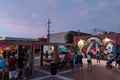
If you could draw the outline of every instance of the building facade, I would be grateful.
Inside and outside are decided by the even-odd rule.
[[[53,43],[65,43],[65,38],[64,38],[67,32],[60,32],[58,33],[54,33],[50,35],[50,42]]]

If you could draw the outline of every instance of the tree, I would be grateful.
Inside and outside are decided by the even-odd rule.
[[[65,36],[66,43],[73,43],[73,39],[75,35],[76,37],[78,34],[78,32],[73,31],[69,31]]]

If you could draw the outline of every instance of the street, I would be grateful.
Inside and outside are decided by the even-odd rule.
[[[40,77],[38,77],[31,80],[120,80],[120,73],[117,69],[113,68],[112,70],[109,70],[105,68],[105,64],[106,62],[105,61],[101,61],[101,64],[96,64],[96,60],[93,60],[93,69],[94,70],[90,71],[87,70],[86,59],[84,59],[84,65],[82,70],[79,69],[79,68],[74,71],[75,70],[69,70],[61,72],[60,72],[55,76],[51,76],[49,72],[46,72],[47,75]],[[45,73],[45,72],[46,71],[42,72]]]

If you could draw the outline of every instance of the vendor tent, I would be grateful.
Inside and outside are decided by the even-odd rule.
[[[59,49],[59,53],[62,53],[63,54],[68,52],[68,49],[65,47],[64,46],[60,46]]]

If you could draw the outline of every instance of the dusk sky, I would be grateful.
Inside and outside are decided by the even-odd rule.
[[[5,35],[3,36],[22,37],[41,37],[46,35],[47,33],[47,19],[50,18],[51,20],[51,32],[60,32],[72,30],[76,30],[76,32],[79,28],[81,32],[86,32],[90,33],[93,32],[93,29],[96,28],[103,30],[109,31],[120,32],[120,0],[0,0],[0,36]]]

